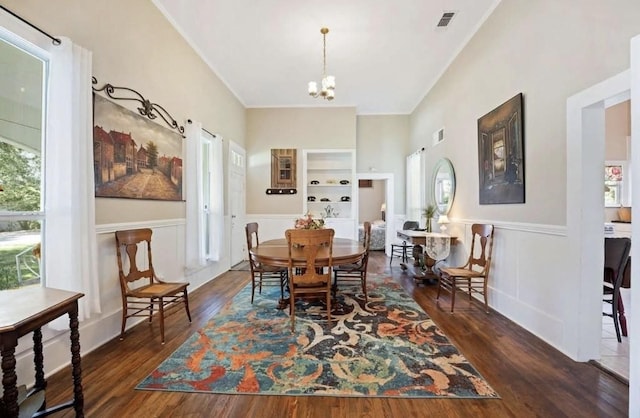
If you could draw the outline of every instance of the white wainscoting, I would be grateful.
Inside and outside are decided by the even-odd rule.
[[[149,228],[153,230],[152,242],[153,264],[159,277],[172,281],[189,281],[190,285],[188,289],[191,292],[229,269],[229,245],[226,239],[220,261],[195,268],[185,268],[185,219],[171,219],[158,221],[147,221],[100,225],[96,226],[96,231],[98,258],[98,270],[102,313],[80,323],[80,343],[82,356],[120,335],[122,307],[117,264],[114,232],[118,230],[141,228]],[[45,372],[47,376],[65,367],[70,363],[69,345],[69,331],[59,332],[43,329],[43,343],[45,355]],[[22,338],[16,352],[17,363],[16,368],[19,384],[33,385],[34,380],[31,335]],[[127,322],[127,330],[143,320],[144,318],[130,318]],[[225,236],[229,237],[230,222],[227,216],[225,220]],[[145,266],[146,254],[138,253],[141,260],[141,266]],[[184,324],[188,324],[186,314]]]
[[[453,246],[449,261],[451,265],[462,265],[467,261],[471,238],[470,227],[472,223],[486,223],[493,224],[495,228],[491,270],[489,281],[489,306],[572,358],[577,357],[567,330],[577,316],[577,301],[569,295],[576,294],[580,278],[569,275],[567,229],[563,226],[500,222],[481,220],[451,219],[451,223],[448,227],[448,233],[459,238],[457,245]],[[443,308],[448,309],[448,303],[444,302]]]

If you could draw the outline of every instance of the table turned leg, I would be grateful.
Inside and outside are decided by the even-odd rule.
[[[73,403],[77,418],[84,418],[83,408],[84,404],[83,392],[81,378],[81,361],[80,350],[79,333],[78,329],[79,325],[78,316],[78,306],[76,301],[73,309],[69,311],[70,325],[71,355],[72,373],[74,388],[74,399]]]
[[[15,368],[16,364],[15,353],[15,349],[17,345],[17,338],[13,338],[9,335],[2,335],[2,348],[1,352],[2,360],[1,366],[3,375],[2,381],[3,387],[3,397],[0,406],[0,416],[5,417],[19,417],[17,378]]]

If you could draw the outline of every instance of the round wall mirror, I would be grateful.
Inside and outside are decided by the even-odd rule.
[[[455,194],[455,177],[453,165],[449,159],[443,158],[436,163],[434,168],[432,182],[433,198],[439,214],[443,215],[447,215],[449,212],[453,202]]]

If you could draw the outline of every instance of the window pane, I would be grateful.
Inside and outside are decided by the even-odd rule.
[[[40,261],[41,257],[41,222],[44,217],[42,205],[42,143],[43,131],[42,126],[43,116],[45,65],[44,61],[0,38],[0,290],[41,283]]]
[[[0,290],[39,284],[41,279],[40,268],[41,253],[40,249],[41,235],[40,222],[24,219],[12,221],[0,221]]]
[[[2,190],[0,193],[0,211],[23,212],[39,212],[41,208],[41,156],[20,147],[4,142],[0,141],[0,186]]]

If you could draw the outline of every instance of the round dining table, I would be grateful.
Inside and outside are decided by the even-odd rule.
[[[285,238],[263,241],[249,251],[258,262],[266,265],[280,267],[288,267],[289,259],[288,245]],[[332,255],[334,266],[358,262],[365,253],[365,248],[359,241],[342,238],[334,238]],[[301,248],[292,248],[292,257],[294,266],[304,267],[306,262],[304,253]],[[317,258],[317,262],[325,265],[328,261],[328,248],[321,250]]]

